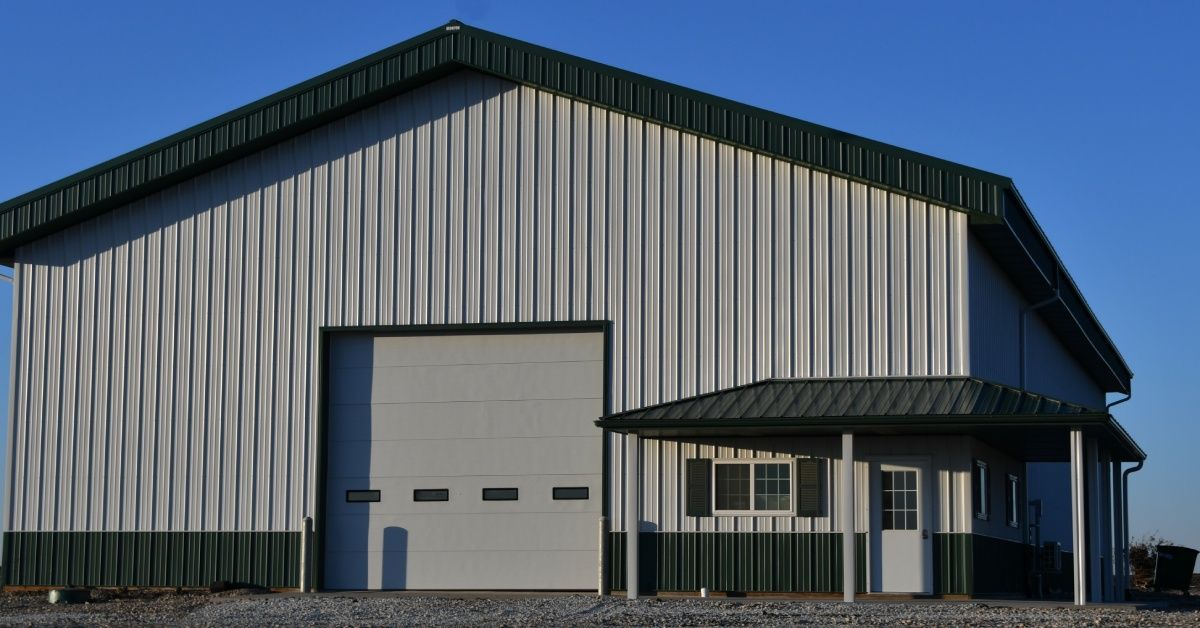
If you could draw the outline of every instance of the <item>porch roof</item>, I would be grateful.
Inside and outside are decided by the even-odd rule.
[[[751,436],[801,434],[834,434],[847,430],[869,435],[936,434],[969,434],[1029,461],[1064,461],[1068,459],[1068,430],[1078,428],[1099,438],[1119,461],[1143,460],[1146,454],[1108,412],[1062,401],[1035,393],[971,377],[908,377],[886,378],[770,379],[670,402],[608,415],[596,421],[597,426],[622,433],[634,432],[648,436]]]

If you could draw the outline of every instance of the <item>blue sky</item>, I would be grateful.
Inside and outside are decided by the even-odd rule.
[[[3,3],[0,12],[0,199],[10,198],[444,23],[450,18],[609,64],[1012,177],[1105,327],[1135,371],[1134,398],[1116,409],[1118,418],[1151,455],[1145,470],[1133,476],[1131,517],[1134,536],[1151,532],[1200,548],[1200,492],[1196,480],[1200,438],[1196,396],[1200,383],[1200,271],[1198,168],[1200,93],[1200,4],[1076,2],[864,3],[739,2],[732,4],[625,2],[366,2],[113,2],[86,5],[72,2]],[[12,294],[0,283],[0,352],[7,356]],[[8,359],[3,359],[0,381],[8,385]]]

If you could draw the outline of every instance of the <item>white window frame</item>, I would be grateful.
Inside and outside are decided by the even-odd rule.
[[[1011,508],[1011,513],[1011,518],[1006,517],[1006,525],[1011,528],[1020,528],[1020,478],[1013,474],[1007,474],[1006,478],[1005,493],[1005,500],[1006,512]],[[1011,497],[1009,493],[1011,488]]]
[[[796,458],[754,458],[752,459],[714,459],[710,478],[711,490],[710,500],[713,506],[713,516],[795,516],[797,480],[796,475]],[[789,503],[791,507],[789,510],[754,510],[756,482],[754,464],[789,464]],[[716,510],[717,498],[717,466],[732,464],[750,465],[750,510]]]
[[[979,459],[974,459],[974,469],[979,469],[979,503],[973,505],[974,511],[974,517],[979,520],[989,521],[991,515],[990,506],[990,471],[988,463]],[[975,481],[974,474],[972,474],[972,482]]]

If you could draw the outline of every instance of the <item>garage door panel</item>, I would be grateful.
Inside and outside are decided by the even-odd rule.
[[[327,554],[326,579],[329,583],[337,582],[339,586],[327,585],[330,589],[395,589],[428,590],[456,589],[471,590],[559,590],[580,588],[569,583],[595,580],[595,550],[581,551],[536,551],[442,552],[331,552]],[[457,584],[452,587],[444,586],[449,582]]]
[[[564,362],[603,359],[603,337],[598,333],[582,332],[574,334],[554,333],[450,335],[446,336],[381,336],[373,338],[370,347],[371,354],[351,357],[342,364],[358,366],[420,366],[431,365],[538,362]]]
[[[377,454],[381,444],[370,441],[345,442],[329,449],[327,464],[330,478],[368,475],[384,477],[437,477],[469,475],[534,475],[552,470],[560,474],[587,474],[595,471],[602,462],[601,442],[593,437],[519,438],[462,439],[431,439],[416,441],[387,441],[388,455]]]
[[[531,399],[600,399],[600,392],[592,382],[603,380],[603,361],[593,360],[576,362],[398,367],[339,368],[330,370],[330,403],[336,405],[367,402],[372,403],[475,401]]]
[[[354,535],[339,535],[328,540],[326,547],[328,551],[353,551],[390,549],[398,544],[397,538],[402,538],[409,548],[425,551],[546,550],[586,550],[595,548],[598,515],[594,513],[546,513],[540,512],[499,514],[491,513],[457,514],[451,516],[430,512],[417,515],[377,515],[364,518],[351,515],[330,516],[330,525],[339,529],[354,530]]]
[[[499,589],[587,589],[594,586],[598,542],[595,528],[602,508],[602,433],[592,422],[603,413],[604,342],[602,333],[499,333],[415,336],[338,335],[331,339],[327,375],[325,586],[332,588]],[[554,487],[588,487],[588,500],[553,500]],[[519,499],[507,501],[482,500],[483,488],[517,488]],[[446,489],[450,498],[444,502],[415,502],[413,490]],[[379,490],[379,502],[346,503],[346,490]]]
[[[534,434],[542,436],[595,436],[596,427],[589,421],[575,421],[572,417],[589,416],[599,418],[603,413],[602,399],[558,400],[475,401],[431,404],[425,403],[367,404],[345,405],[333,409],[339,420],[329,426],[329,442],[348,440],[384,440],[450,438],[492,438],[514,434]]]
[[[528,512],[563,513],[574,512],[596,512],[601,498],[601,474],[579,475],[482,476],[418,478],[407,477],[387,478],[365,476],[330,479],[326,488],[328,495],[328,514],[333,515],[354,514],[398,516],[437,514],[458,514]],[[482,499],[483,488],[518,488],[518,499],[513,501],[486,501]],[[554,487],[588,487],[589,495],[587,500],[553,500]],[[450,498],[444,502],[417,502],[413,500],[413,491],[419,489],[446,489]],[[345,502],[346,490],[379,490],[380,502]]]

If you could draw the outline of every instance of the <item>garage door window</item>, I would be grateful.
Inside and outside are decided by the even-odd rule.
[[[555,487],[553,490],[553,500],[585,500],[589,499],[589,487]]]
[[[417,502],[441,502],[448,501],[448,489],[416,489],[413,493],[413,499]]]
[[[518,499],[518,488],[484,488],[482,494],[483,501],[514,501]]]

